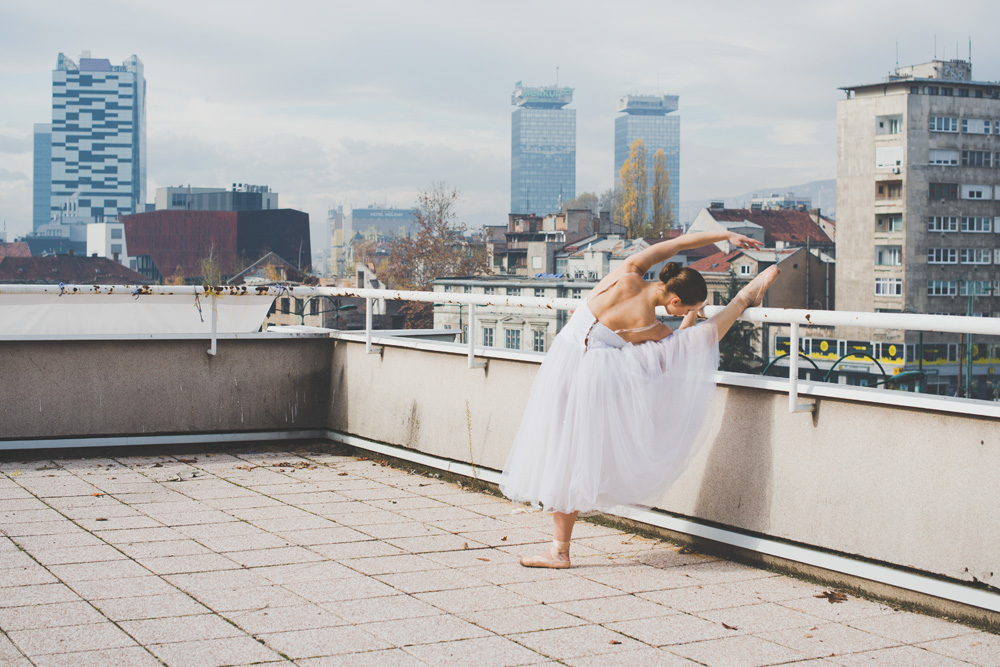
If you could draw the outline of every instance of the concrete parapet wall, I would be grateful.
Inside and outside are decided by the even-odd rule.
[[[830,398],[818,399],[814,413],[789,413],[787,393],[758,388],[720,384],[708,438],[682,477],[654,505],[663,510],[731,527],[969,582],[1000,585],[995,546],[1000,544],[1000,521],[993,510],[1000,483],[1000,426],[994,418],[939,413],[906,407]],[[486,369],[468,369],[465,356],[387,346],[383,356],[366,354],[362,344],[341,341],[335,354],[334,411],[331,425],[335,430],[497,470],[502,468],[517,429],[538,364],[531,361],[491,358]],[[731,382],[753,382],[734,375]]]
[[[153,340],[0,341],[0,441],[110,436],[317,429],[326,428],[330,393],[329,378],[333,347],[328,339],[282,339],[268,340],[219,340],[217,356],[207,355],[208,340]]]

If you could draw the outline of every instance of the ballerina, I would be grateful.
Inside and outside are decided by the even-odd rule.
[[[760,249],[761,242],[730,232],[703,232],[664,241],[635,254],[600,281],[557,336],[536,377],[521,424],[503,472],[500,488],[512,500],[539,505],[553,516],[553,545],[547,553],[520,559],[526,567],[569,568],[569,549],[573,527],[580,512],[604,511],[617,505],[637,503],[657,497],[683,472],[706,419],[715,389],[713,374],[718,364],[718,343],[746,308],[758,305],[780,271],[773,266],[762,272],[725,307],[703,323],[695,325],[707,296],[707,284],[698,272],[671,262],[664,266],[656,283],[642,278],[650,268],[682,251],[724,241],[743,249]],[[656,319],[656,306],[683,319],[676,332]]]

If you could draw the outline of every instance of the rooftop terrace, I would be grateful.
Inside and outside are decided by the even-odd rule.
[[[641,535],[586,522],[577,525],[573,569],[556,571],[521,568],[516,557],[539,549],[548,539],[549,519],[488,494],[316,444],[292,450],[286,446],[157,452],[117,451],[106,457],[12,460],[0,464],[0,657],[4,666],[105,665],[195,666],[250,665],[637,665],[997,665],[1000,638],[948,620],[915,614],[778,574],[709,556]]]
[[[0,664],[131,664],[160,658],[168,665],[214,665],[293,660],[304,666],[422,660],[432,664],[613,663],[616,652],[626,664],[774,664],[820,658],[828,664],[997,664],[998,639],[974,627],[1000,628],[997,491],[1000,486],[1000,407],[996,403],[803,381],[720,373],[708,439],[679,480],[649,508],[623,506],[603,518],[616,526],[581,524],[573,569],[555,573],[520,569],[515,556],[548,540],[549,520],[503,500],[375,462],[375,456],[477,484],[495,482],[518,424],[541,354],[300,326],[262,334],[237,330],[242,317],[259,322],[279,287],[217,292],[191,287],[0,286],[0,307],[51,291],[30,303],[26,321],[0,308],[0,354],[0,447],[7,461],[0,470]],[[997,335],[1000,322],[979,318],[751,309],[747,318],[790,325],[793,349],[800,324],[894,327]],[[504,303],[532,308],[573,308],[573,300],[295,287],[293,297],[331,295],[461,302],[474,320],[477,305]],[[57,311],[89,326],[72,334],[60,333]],[[683,552],[655,538],[665,536],[698,552]],[[52,460],[54,448],[72,448],[71,458]],[[939,618],[894,611],[903,608],[928,610]],[[779,571],[805,576],[811,584],[777,575]],[[888,606],[859,599],[856,594],[888,601]],[[828,601],[843,589],[847,602]]]

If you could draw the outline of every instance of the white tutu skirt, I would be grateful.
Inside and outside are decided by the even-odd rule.
[[[660,341],[632,344],[597,322],[584,301],[556,338],[536,376],[522,421],[501,477],[500,489],[511,500],[539,505],[547,511],[574,512],[604,511],[621,504],[641,504],[653,501],[682,473],[701,438],[715,392],[713,373],[718,367],[717,334],[713,324],[705,323],[675,332]]]

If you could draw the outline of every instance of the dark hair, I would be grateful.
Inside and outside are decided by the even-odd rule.
[[[686,305],[694,305],[706,300],[707,296],[707,288],[704,278],[695,270],[688,267],[683,267],[678,263],[672,262],[664,265],[659,275],[659,279],[665,284],[667,291],[675,295]]]

